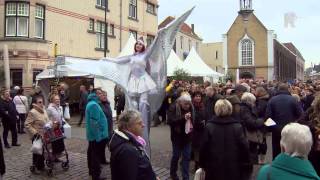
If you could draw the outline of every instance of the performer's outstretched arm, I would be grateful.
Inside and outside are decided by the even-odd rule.
[[[125,56],[117,58],[112,58],[106,57],[108,58],[103,58],[100,60],[105,61],[109,61],[119,64],[124,64],[130,62],[130,57],[132,56]]]

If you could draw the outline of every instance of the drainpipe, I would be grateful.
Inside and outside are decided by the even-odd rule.
[[[121,52],[122,48],[122,6],[123,0],[120,0],[120,29],[119,27],[120,31],[120,37],[119,35],[120,41],[119,52]]]

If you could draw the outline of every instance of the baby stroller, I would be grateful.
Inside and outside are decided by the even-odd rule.
[[[48,176],[52,176],[53,174],[54,163],[57,162],[57,161],[59,157],[65,157],[65,161],[61,161],[59,160],[58,162],[61,162],[61,166],[63,170],[68,170],[69,168],[69,162],[68,153],[64,145],[63,139],[65,138],[65,137],[60,126],[56,123],[49,123],[45,125],[44,130],[44,136],[42,137],[43,147],[43,151],[46,167],[47,165],[47,172]],[[35,171],[35,167],[33,164],[30,168],[30,170],[33,174]]]

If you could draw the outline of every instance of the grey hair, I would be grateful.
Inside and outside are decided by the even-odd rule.
[[[311,132],[308,126],[302,125],[298,123],[290,123],[284,127],[281,133],[281,139],[280,144],[284,149],[284,153],[285,153],[293,157],[304,157],[306,160],[311,149],[313,143],[312,136]]]
[[[139,111],[135,110],[127,110],[123,112],[122,112],[119,118],[118,123],[118,129],[121,130],[125,130],[129,128],[133,123],[134,122],[140,118],[141,118],[141,115]]]
[[[242,95],[241,99],[241,103],[242,102],[251,106],[252,107],[254,107],[255,106],[256,98],[252,93],[246,92]]]

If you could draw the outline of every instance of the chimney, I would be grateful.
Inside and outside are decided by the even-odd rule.
[[[191,24],[192,33],[195,34],[194,28],[194,24]]]

